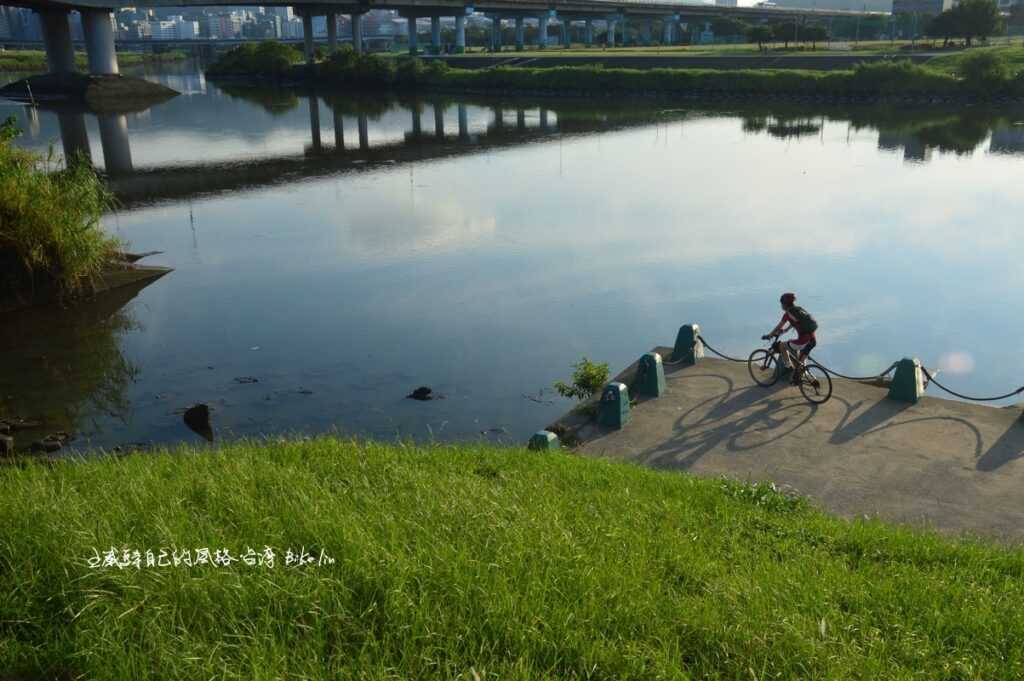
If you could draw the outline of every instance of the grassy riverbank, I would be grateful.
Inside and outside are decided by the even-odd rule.
[[[0,72],[21,72],[44,71],[48,69],[45,52],[38,50],[6,50],[0,53]],[[118,62],[121,67],[141,65],[181,62],[188,59],[188,55],[181,51],[170,51],[161,53],[118,52]],[[87,70],[87,58],[84,52],[76,52],[75,58],[77,66],[82,70]]]
[[[0,468],[0,523],[5,529],[0,546],[0,677],[9,678],[171,679],[194,678],[502,678],[517,679],[786,678],[1019,678],[1024,671],[1024,550],[964,541],[874,523],[837,520],[764,485],[754,487],[572,456],[479,446],[423,447],[356,443],[324,438],[101,458],[87,463]],[[235,563],[146,567],[145,550],[162,550],[228,549]],[[141,551],[140,567],[89,567],[110,548]],[[274,567],[237,560],[250,546],[259,553],[266,545],[277,554]],[[305,549],[315,562],[301,567],[285,565],[285,549]]]
[[[231,50],[209,68],[208,74],[213,78],[248,80],[265,84],[269,80],[327,87],[397,88],[472,92],[606,95],[624,93],[672,95],[779,95],[856,98],[903,97],[957,99],[999,99],[1024,97],[1024,51],[1019,48],[981,49],[940,62],[938,68],[912,64],[906,61],[862,63],[850,70],[821,71],[789,69],[755,69],[733,70],[660,68],[643,70],[594,66],[564,66],[549,68],[498,67],[476,70],[449,68],[442,62],[355,54],[347,48],[310,67],[297,64],[297,53],[288,46],[268,43]]]
[[[70,162],[65,168],[48,159],[15,147],[12,142],[18,133],[11,118],[0,126],[0,304],[11,298],[32,297],[34,293],[54,290],[59,294],[74,294],[88,288],[93,279],[109,261],[119,244],[102,230],[100,222],[103,215],[112,205],[112,197],[89,164]]]

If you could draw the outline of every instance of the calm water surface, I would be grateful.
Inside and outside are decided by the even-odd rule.
[[[1024,113],[1014,112],[672,109],[661,105],[594,102],[315,98],[289,93],[229,94],[189,72],[157,77],[184,95],[119,121],[33,110],[9,102],[0,107],[26,130],[17,143],[38,150],[88,149],[123,204],[104,224],[137,251],[163,251],[145,262],[175,267],[174,272],[140,291],[128,290],[72,311],[38,310],[8,318],[0,345],[0,413],[42,419],[43,431],[74,430],[78,447],[199,440],[182,423],[180,412],[197,401],[211,404],[218,436],[331,431],[384,438],[521,441],[572,406],[550,389],[582,355],[610,363],[613,374],[656,344],[670,345],[680,324],[697,321],[713,346],[744,357],[779,318],[778,294],[791,289],[820,322],[818,360],[848,373],[872,373],[909,354],[943,370],[944,383],[972,393],[1006,392],[1024,383],[1017,302],[1024,290],[1020,228],[1024,171]],[[403,397],[421,384],[446,397],[423,404]]]

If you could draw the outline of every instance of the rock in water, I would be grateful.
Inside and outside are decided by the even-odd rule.
[[[199,403],[186,410],[183,416],[184,423],[193,431],[208,441],[212,442],[214,438],[209,407],[205,404]]]
[[[422,386],[415,390],[410,394],[405,397],[423,401],[432,400],[432,389],[428,387]]]

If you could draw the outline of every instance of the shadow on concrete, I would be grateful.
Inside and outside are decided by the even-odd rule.
[[[991,472],[1008,463],[1024,456],[1024,424],[1014,422],[1010,427],[980,458],[976,465],[978,471]]]
[[[685,424],[685,420],[699,405],[677,419],[674,426],[675,436],[653,448],[639,454],[645,464],[663,468],[685,469],[690,467],[706,454],[723,445],[731,452],[742,452],[761,447],[790,435],[808,422],[817,411],[818,406],[796,397],[777,399],[770,398],[778,390],[765,394],[766,388],[746,388],[738,396],[715,407],[722,415],[709,420],[703,419],[692,425]],[[762,402],[759,408],[735,420],[723,421],[730,414],[721,410],[748,408]],[[795,419],[784,413],[806,410],[804,417]],[[751,435],[756,441],[747,443],[742,440]],[[733,407],[723,407],[730,403]],[[744,407],[734,406],[743,403]]]
[[[828,441],[832,444],[844,444],[867,433],[877,431],[882,424],[898,415],[913,405],[909,403],[882,398],[851,420],[851,416],[861,407],[865,404],[865,399],[853,404],[846,404],[845,412],[839,424]]]

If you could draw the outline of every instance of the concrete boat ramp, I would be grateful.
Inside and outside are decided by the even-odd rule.
[[[828,511],[847,517],[868,515],[895,522],[923,525],[945,532],[976,534],[1019,542],[1024,540],[1024,425],[1019,407],[997,408],[925,396],[915,404],[888,399],[886,387],[834,378],[833,397],[821,406],[808,403],[796,388],[782,380],[770,389],[754,385],[745,364],[703,357],[694,365],[665,365],[666,393],[657,398],[639,398],[622,430],[611,430],[571,414],[555,425],[574,433],[582,443],[576,451],[585,456],[621,458],[659,469],[684,471],[705,477],[726,476],[740,480],[771,481],[810,497]],[[615,379],[628,384],[636,371],[635,363]],[[673,348],[654,348],[664,358],[672,357]]]

